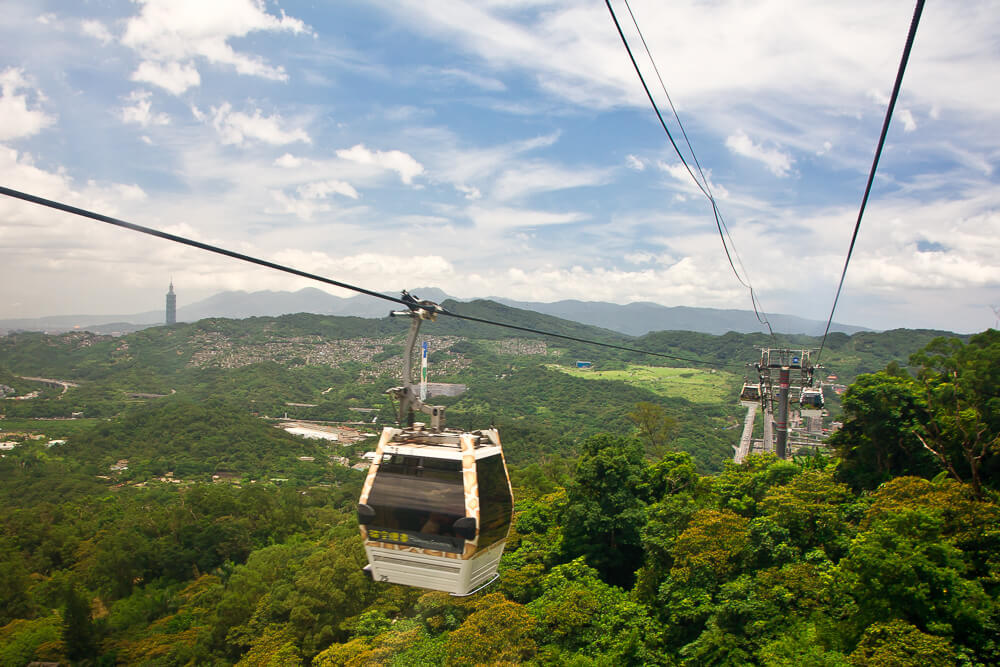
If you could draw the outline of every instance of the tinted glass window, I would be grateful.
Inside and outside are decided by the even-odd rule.
[[[510,526],[512,514],[512,499],[501,455],[495,455],[477,461],[477,472],[481,519],[479,543],[480,547],[488,546],[506,537]]]
[[[369,537],[382,541],[407,544],[418,547],[460,553],[464,547],[464,540],[453,533],[452,526],[456,520],[465,516],[465,499],[461,463],[457,461],[414,456],[392,455],[380,465],[367,503],[375,512],[375,519],[368,525]]]

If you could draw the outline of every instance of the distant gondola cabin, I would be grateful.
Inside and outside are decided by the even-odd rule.
[[[759,401],[761,397],[761,392],[758,384],[745,383],[741,391],[740,400],[743,401]]]
[[[454,431],[434,432],[386,427],[383,432],[359,500],[358,516],[372,575],[375,580],[450,592],[456,595],[466,595],[495,579],[512,518],[512,493],[497,431],[492,429],[468,433]]]
[[[800,406],[805,409],[819,410],[823,408],[824,402],[823,394],[821,389],[803,389],[800,399]]]

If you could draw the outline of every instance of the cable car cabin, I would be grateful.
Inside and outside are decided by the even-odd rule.
[[[821,389],[803,389],[800,398],[800,404],[803,409],[819,410],[823,408],[824,404],[823,394]]]
[[[413,429],[384,428],[359,499],[358,517],[373,580],[450,592],[454,595],[468,595],[494,581],[512,519],[512,492],[497,430],[491,429],[469,433],[454,430],[428,431],[420,423]]]
[[[740,401],[760,401],[761,395],[760,386],[756,384],[744,383],[740,396]]]

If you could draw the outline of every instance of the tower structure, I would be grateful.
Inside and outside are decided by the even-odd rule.
[[[176,295],[173,288],[172,280],[171,280],[168,292],[166,295],[166,308],[165,321],[168,326],[176,323]]]
[[[760,376],[760,383],[765,414],[765,451],[772,451],[781,459],[787,458],[791,453],[788,442],[790,410],[788,405],[792,399],[802,404],[802,397],[806,389],[813,386],[813,377],[816,368],[810,360],[810,349],[780,349],[762,348],[761,362],[756,366]],[[805,410],[806,416],[820,416],[819,407],[816,411]]]

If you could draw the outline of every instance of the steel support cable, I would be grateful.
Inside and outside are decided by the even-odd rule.
[[[666,135],[685,168],[705,196],[712,199],[710,194],[697,178],[681,152],[662,115],[647,85],[618,20],[609,0],[605,0],[608,9],[621,39],[634,68],[638,75],[642,86]]]
[[[678,113],[666,88],[664,82],[646,41],[628,1],[629,0],[623,0],[627,9],[645,50],[648,58],[653,67],[655,73],[673,114],[677,122],[693,160],[701,177],[708,195],[712,198],[710,186],[686,132],[680,120]]]
[[[714,215],[722,243],[731,267],[740,284],[750,291],[751,300],[757,322],[766,326],[772,339],[776,339],[774,333],[766,314],[760,306],[748,274],[725,222],[719,210],[708,180],[702,168],[667,88],[628,0],[623,0],[638,35],[659,82],[701,178],[708,197],[712,205]],[[727,238],[742,272],[746,277],[746,281],[740,275],[733,263],[726,241]]]
[[[713,213],[727,259],[735,276],[742,286],[750,290],[753,309],[758,322],[766,326],[772,339],[776,336],[765,314],[761,317],[763,310],[758,303],[747,272],[737,251],[710,189],[709,182],[702,169],[674,105],[671,99],[639,26],[629,4],[625,1],[626,6],[662,87],[701,177],[701,182],[694,174],[668,128],[637,63],[612,6],[609,0],[605,0],[606,5],[643,88],[660,123],[677,155],[693,180],[712,205]],[[730,243],[747,280],[744,281],[734,263],[729,249]],[[728,235],[729,244],[725,241]]]
[[[660,353],[586,339],[515,325],[457,313],[442,309],[441,314],[460,319],[485,324],[567,340],[619,350],[644,354],[664,358],[717,367],[721,368],[727,366],[735,367],[735,364],[724,364]]]
[[[873,184],[878,165],[896,103],[924,4],[924,0],[917,0],[903,52],[884,119],[880,136],[875,153],[852,236],[830,314],[821,343],[816,363],[818,365],[826,342],[845,279],[848,267],[859,232],[861,223]]]
[[[0,194],[38,205],[163,239],[261,266],[356,292],[399,304],[411,309],[420,305],[411,298],[407,300],[328,278],[212,245],[136,224],[42,197],[0,186]],[[723,368],[722,364],[586,339],[457,313],[439,307],[435,312],[454,318],[593,345],[675,360]]]
[[[212,245],[136,224],[52,200],[0,186],[0,194],[57,210],[185,245],[306,278],[400,304],[409,307],[408,302],[402,299],[285,266]]]

